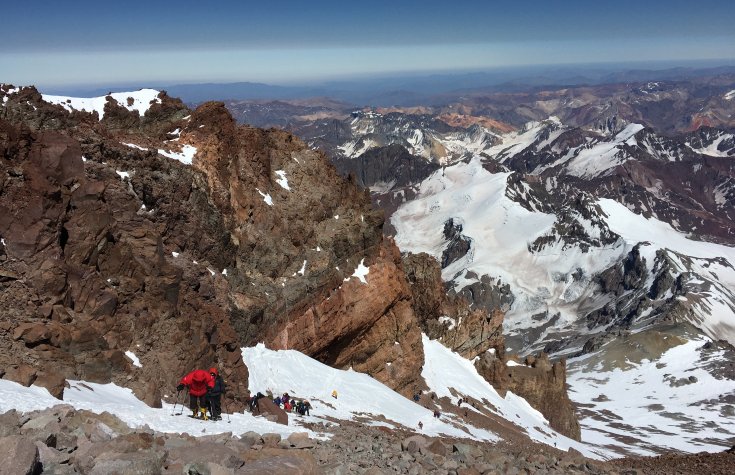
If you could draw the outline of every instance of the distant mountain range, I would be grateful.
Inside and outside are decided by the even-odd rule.
[[[534,87],[592,85],[663,80],[686,80],[697,77],[713,77],[723,74],[735,74],[735,64],[730,61],[718,64],[694,62],[681,66],[673,66],[669,64],[613,64],[513,67],[477,72],[451,73],[420,73],[329,81],[314,84],[276,85],[251,82],[178,84],[126,84],[104,88],[88,87],[46,88],[46,93],[86,97],[100,96],[112,92],[148,87],[167,91],[169,95],[181,98],[184,102],[192,105],[211,100],[286,100],[302,98],[328,97],[361,106],[405,106],[439,104],[446,101],[445,95],[455,96],[459,94],[482,91],[487,92],[507,92],[526,91]]]

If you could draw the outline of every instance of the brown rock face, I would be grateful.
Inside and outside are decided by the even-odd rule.
[[[472,310],[462,296],[456,295],[448,296],[442,282],[440,265],[434,258],[425,253],[409,254],[404,255],[403,265],[414,296],[414,309],[423,330],[430,338],[439,340],[447,347],[467,358],[471,359],[492,348],[502,353],[504,346],[502,327],[504,313],[498,309],[488,312],[483,309]]]
[[[368,373],[385,384],[407,395],[418,381],[417,375],[423,363],[423,351],[420,332],[411,305],[411,294],[400,266],[400,255],[392,240],[386,240],[374,260],[364,262],[369,269],[365,284],[356,277],[349,277],[323,300],[312,305],[302,313],[293,313],[285,325],[270,328],[265,335],[268,345],[277,349],[295,349],[310,355],[332,366],[344,368],[351,367],[357,371]]]
[[[206,103],[193,112],[166,95],[141,118],[108,99],[103,118],[43,103],[36,89],[27,88],[11,95],[0,112],[0,151],[0,287],[0,365],[9,376],[29,384],[47,370],[63,377],[101,382],[114,381],[132,388],[139,397],[154,406],[192,368],[218,366],[228,385],[227,396],[239,399],[247,393],[247,373],[238,348],[261,341],[277,347],[297,348],[331,365],[365,371],[400,391],[418,383],[423,357],[411,290],[402,271],[396,246],[382,237],[383,215],[372,210],[368,194],[337,174],[326,158],[286,132],[237,126],[221,103]],[[198,148],[191,167],[157,154],[157,149],[177,151],[186,144]],[[370,269],[365,285],[352,275],[361,262]],[[124,352],[133,351],[143,366],[134,367]],[[60,381],[44,382],[59,394]],[[175,128],[181,131],[177,142],[171,142]]]
[[[212,202],[225,212],[225,220],[231,228],[231,240],[236,245],[234,266],[241,280],[231,287],[236,319],[235,324],[244,345],[264,341],[271,347],[296,349],[333,366],[367,372],[395,389],[401,390],[417,381],[423,359],[419,333],[411,306],[412,295],[400,267],[400,257],[394,244],[382,237],[382,216],[372,211],[367,193],[339,177],[323,155],[307,149],[298,139],[282,131],[238,127],[221,103],[207,103],[192,113],[190,131],[200,150],[193,166],[203,172]],[[371,269],[366,284],[350,277],[361,261]]]
[[[0,190],[0,235],[5,242],[0,268],[24,277],[0,283],[2,353],[0,357],[1,366],[15,368],[3,376],[28,385],[38,380],[56,395],[63,394],[63,378],[78,378],[92,381],[125,383],[150,404],[160,404],[160,394],[175,386],[175,380],[193,367],[212,365],[224,360],[229,363],[224,372],[234,393],[244,393],[247,371],[239,356],[237,339],[224,309],[226,293],[209,291],[207,300],[201,296],[201,280],[212,281],[208,273],[172,264],[163,251],[164,228],[137,212],[141,206],[128,184],[96,164],[85,167],[79,142],[57,132],[34,132],[2,122],[0,126],[0,150],[5,151],[0,164],[0,176],[6,177]],[[123,352],[131,350],[143,361],[143,368],[134,368]]]
[[[509,366],[506,360],[497,358],[487,352],[476,364],[479,373],[498,390],[501,394],[510,391],[524,398],[547,418],[552,428],[565,435],[576,440],[581,440],[581,430],[572,404],[567,394],[566,387],[566,361],[562,360],[552,364],[545,353],[541,353],[538,358],[532,357],[527,357],[524,364]]]

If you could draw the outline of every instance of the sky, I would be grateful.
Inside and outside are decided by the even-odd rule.
[[[70,0],[65,2],[28,0],[4,3],[0,23],[0,82],[57,86],[149,81],[174,83],[254,81],[275,84],[294,84],[392,73],[469,71],[520,65],[735,59],[735,10],[729,0],[544,1],[446,0],[373,0],[369,2],[284,0],[275,2],[229,1],[107,1]]]

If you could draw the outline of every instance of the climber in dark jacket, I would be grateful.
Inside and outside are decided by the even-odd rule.
[[[207,397],[211,415],[213,420],[221,420],[221,397],[226,388],[223,378],[218,374],[218,370],[213,366],[209,371],[211,376],[214,380],[214,385],[207,393]]]
[[[250,409],[250,412],[254,414],[257,409],[258,414],[260,414],[259,401],[261,399],[267,397],[260,392],[257,393],[257,394],[251,397],[249,405]]]

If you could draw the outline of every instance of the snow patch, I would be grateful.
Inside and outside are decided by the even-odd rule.
[[[197,148],[191,145],[183,145],[181,152],[177,152],[167,151],[162,149],[158,149],[158,153],[164,156],[181,162],[190,166],[197,152]]]
[[[423,423],[422,434],[430,436],[438,436],[442,434],[452,437],[472,438],[477,440],[492,441],[498,440],[496,435],[484,429],[477,428],[454,416],[444,416],[440,419],[433,418],[432,411],[400,395],[368,375],[351,370],[340,370],[329,367],[295,350],[269,350],[262,343],[254,347],[242,349],[243,359],[249,370],[248,386],[251,393],[271,391],[274,395],[286,392],[298,399],[305,398],[312,404],[310,423],[329,420],[355,420],[367,417],[384,418],[394,425],[399,424],[415,430],[419,421]],[[331,394],[335,389],[339,396],[335,401]]]
[[[124,145],[128,147],[144,151],[147,151],[148,149],[138,145],[132,143],[120,142]]]
[[[135,367],[142,368],[142,364],[140,362],[138,358],[132,351],[129,350],[125,352],[126,357],[128,357],[132,362],[132,363]]]
[[[268,194],[263,193],[263,192],[256,188],[256,191],[262,196],[265,203],[270,206],[273,206],[273,202],[272,197]]]
[[[108,412],[117,416],[132,428],[140,428],[147,426],[156,431],[167,433],[186,433],[196,436],[202,436],[230,432],[236,435],[241,435],[249,431],[261,433],[279,433],[283,438],[295,432],[308,432],[310,437],[323,438],[325,437],[301,426],[299,422],[286,426],[268,421],[261,417],[254,417],[249,412],[224,415],[221,421],[201,421],[192,419],[183,415],[172,416],[174,405],[164,403],[160,409],[152,408],[135,397],[132,390],[112,384],[102,384],[80,381],[68,380],[70,387],[64,390],[64,401],[57,400],[44,388],[37,386],[26,387],[11,381],[0,379],[0,394],[6,410],[13,409],[23,412],[46,409],[61,404],[68,404],[79,410],[84,409],[98,414]],[[180,401],[174,413],[179,414],[182,406]]]
[[[354,273],[349,277],[344,279],[345,282],[350,280],[353,277],[357,277],[363,284],[367,284],[367,281],[365,277],[369,274],[369,267],[364,266],[364,258],[363,258],[356,269]]]
[[[290,187],[288,181],[286,177],[286,172],[283,170],[278,170],[274,172],[280,177],[275,181],[280,185],[280,186],[288,191],[290,191]]]

